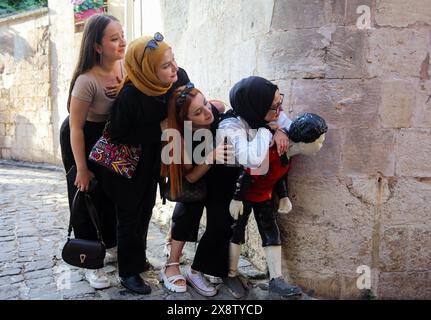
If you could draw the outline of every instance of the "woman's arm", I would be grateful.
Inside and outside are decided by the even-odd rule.
[[[227,162],[234,156],[233,147],[230,145],[220,144],[213,150],[209,154],[206,159],[205,164],[201,164],[194,167],[188,170],[188,171],[184,176],[189,183],[194,183],[204,176],[210,168],[212,163],[214,163],[214,161],[223,159],[223,162]],[[186,171],[188,169],[185,167]]]
[[[91,178],[93,178],[95,174],[88,170],[85,149],[84,127],[88,112],[91,103],[72,96],[70,104],[70,116],[69,120],[70,124],[70,133],[71,145],[73,154],[77,169],[77,175],[74,184],[76,186],[82,191],[88,191]]]
[[[200,165],[198,165],[194,167],[184,176],[187,180],[187,181],[191,183],[195,183],[196,182],[206,174],[210,168],[210,165],[204,164]]]
[[[272,137],[271,132],[265,128],[259,128],[253,140],[248,141],[248,134],[245,126],[240,119],[232,117],[233,118],[228,118],[222,121],[219,126],[222,135],[228,138],[228,140],[233,146],[235,153],[236,162],[247,168],[256,169],[261,166],[267,155]]]

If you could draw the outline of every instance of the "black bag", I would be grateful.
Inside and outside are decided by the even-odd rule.
[[[62,257],[65,262],[71,265],[82,268],[91,269],[99,269],[104,267],[104,260],[106,253],[106,248],[100,232],[100,225],[97,212],[89,194],[77,190],[73,200],[69,225],[68,232],[68,239],[62,250]],[[72,230],[72,219],[77,206],[78,198],[83,196],[84,198],[85,205],[90,216],[97,233],[98,240],[72,239],[70,238]]]
[[[181,192],[174,197],[170,194],[170,187],[169,178],[165,187],[165,196],[169,201],[176,202],[180,202],[185,203],[202,201],[206,198],[207,192],[207,187],[205,179],[203,177],[194,183],[190,183],[183,176],[182,181],[182,185]]]

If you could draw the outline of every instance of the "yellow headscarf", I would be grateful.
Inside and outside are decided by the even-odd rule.
[[[141,37],[131,42],[128,47],[125,58],[125,68],[127,72],[127,76],[122,81],[117,90],[118,94],[127,81],[130,80],[136,88],[148,96],[159,96],[164,94],[171,88],[172,83],[167,86],[162,83],[157,76],[156,71],[160,64],[163,55],[166,50],[170,48],[170,47],[165,41],[157,42],[158,47],[155,49],[149,48],[145,49],[147,42],[154,38],[150,36],[144,36],[146,37]]]

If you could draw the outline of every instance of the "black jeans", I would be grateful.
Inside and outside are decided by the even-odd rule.
[[[90,171],[94,172],[97,182],[97,186],[90,194],[98,213],[101,224],[101,231],[103,239],[107,248],[115,247],[117,243],[117,224],[115,210],[113,203],[103,190],[102,186],[103,180],[101,173],[101,167],[92,163],[87,160],[87,165]],[[76,238],[91,240],[97,240],[97,234],[85,206],[81,203],[72,219],[72,223],[74,234]],[[70,137],[69,116],[64,121],[60,129],[60,142],[62,157],[62,161],[67,174],[71,170],[72,166],[76,166],[70,142]],[[84,128],[85,150],[87,158],[93,146],[100,137],[105,126],[105,122],[92,122],[86,121]],[[74,185],[74,177],[69,175],[66,177],[67,183],[67,189],[70,210],[77,189]]]

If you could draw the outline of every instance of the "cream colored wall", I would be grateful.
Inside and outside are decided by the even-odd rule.
[[[49,17],[46,9],[41,9],[29,12],[0,20],[0,40],[1,44],[0,52],[0,158],[21,160],[35,162],[45,162],[52,163],[55,159],[55,149],[53,141],[53,124],[51,119],[52,107],[50,96],[51,92],[50,59],[51,51],[49,39]]]

